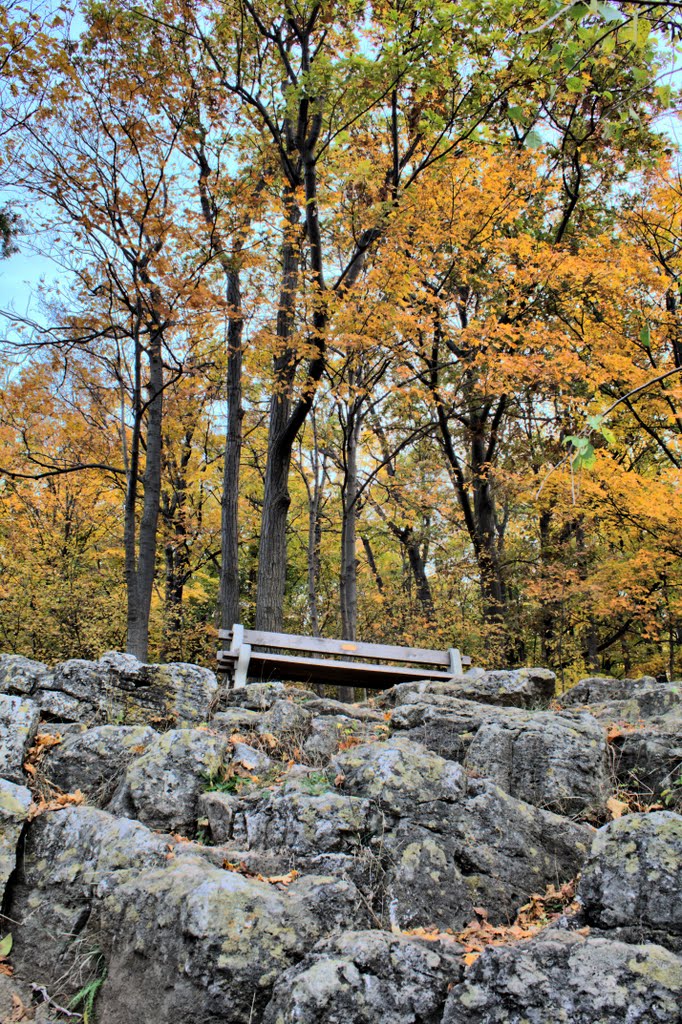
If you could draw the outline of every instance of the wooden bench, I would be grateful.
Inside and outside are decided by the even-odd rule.
[[[471,665],[471,658],[461,655],[458,649],[442,651],[317,638],[246,629],[241,625],[234,625],[232,629],[218,631],[222,646],[218,653],[218,670],[231,676],[231,686],[244,687],[249,677],[263,681],[275,679],[311,683],[325,683],[374,689],[386,689],[400,682],[422,680],[446,681],[462,673],[463,665]]]

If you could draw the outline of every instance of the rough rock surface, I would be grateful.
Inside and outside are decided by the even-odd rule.
[[[17,847],[24,823],[32,802],[32,793],[25,787],[16,785],[4,779],[0,779],[0,892],[4,893],[6,885],[16,865]]]
[[[37,705],[31,700],[18,696],[10,696],[0,693],[0,776],[20,784],[25,780],[23,765],[39,724],[40,713]]]
[[[633,946],[606,938],[586,936],[559,930],[550,930],[536,939],[509,947],[489,947],[468,971],[464,982],[454,987],[448,998],[441,1024],[590,1024],[679,1024],[682,1001],[682,961],[664,948],[654,945]]]
[[[344,933],[329,941],[321,943],[299,964],[285,971],[278,980],[263,1019],[263,1024],[411,1024],[440,1024],[448,989],[463,971],[456,955],[456,948],[444,949],[437,944],[379,931],[357,931]]]
[[[587,680],[562,710],[546,708],[554,677],[543,669],[496,673],[475,670],[454,682],[402,684],[368,704],[346,704],[274,682],[217,694],[212,673],[189,666],[146,666],[127,655],[109,654],[97,662],[67,661],[53,671],[24,659],[0,658],[8,769],[16,781],[0,780],[0,880],[5,882],[1,935],[13,931],[14,990],[29,994],[34,981],[64,1006],[78,989],[99,979],[96,1019],[111,1024],[142,1020],[152,1024],[464,1024],[616,1024],[680,1024],[682,817],[671,810],[626,815],[598,831],[580,817],[605,821],[608,796],[638,784],[643,806],[647,790],[671,807],[682,762],[679,688],[642,681]],[[530,941],[489,948],[468,968],[452,935],[475,920],[507,926],[531,896],[570,881],[582,870],[578,904]],[[57,745],[43,744],[28,776],[21,766],[41,712],[41,729],[63,738]],[[56,1012],[44,1003],[30,1019],[56,1024]],[[77,788],[86,794],[89,806],[61,806]],[[12,998],[0,975],[0,1011]]]
[[[627,789],[641,793],[645,803],[664,797],[676,809],[682,810],[682,704],[672,708],[665,714],[648,719],[643,727],[639,726],[632,730],[623,730],[612,739],[611,745],[615,755],[615,767],[618,778]]]
[[[19,977],[51,986],[69,973],[83,949],[83,931],[90,917],[95,886],[112,886],[119,872],[139,871],[151,865],[165,863],[168,850],[168,838],[156,835],[139,823],[123,818],[115,818],[103,811],[88,807],[71,807],[41,815],[30,826],[22,855],[17,862],[17,879],[9,894],[7,916],[13,923],[14,946],[11,954]]]
[[[200,729],[181,729],[169,731],[150,742],[144,753],[131,762],[119,787],[108,806],[112,812],[136,819],[153,828],[175,831],[193,832],[197,822],[199,797],[211,778],[218,775],[229,748],[227,736]]]
[[[0,664],[0,689],[8,693],[23,693],[29,695],[50,721],[77,722],[89,725],[111,723],[166,725],[170,723],[198,723],[207,721],[217,688],[216,676],[210,670],[187,664],[146,665],[130,655],[110,651],[97,662],[75,659],[58,664],[53,670],[24,658],[3,655]]]
[[[599,813],[611,791],[610,768],[604,731],[589,714],[577,714],[573,718],[540,711],[520,723],[501,720],[484,722],[478,730],[469,747],[464,763],[468,772],[492,779],[507,792],[519,799],[564,814]]]
[[[358,909],[359,895],[349,881],[307,876],[292,882],[287,889],[209,865],[202,858],[186,856],[155,870],[143,872],[113,889],[101,904],[100,923],[109,970],[98,1003],[99,1018],[110,1024],[152,1020],[161,1024],[214,1024],[243,1024],[260,1019],[271,988],[286,968],[298,960],[325,933],[354,924],[364,914]]]
[[[52,674],[51,670],[44,664],[19,655],[7,654],[2,653],[0,657],[0,692],[28,696],[37,688],[48,688],[51,682]]]
[[[648,814],[630,814],[605,826],[597,832],[587,861],[583,868],[578,892],[588,925],[604,929],[629,942],[654,942],[682,952],[682,816],[671,812],[661,811]]]
[[[299,701],[316,700],[318,695],[312,691],[293,686],[286,686],[281,682],[272,682],[268,683],[255,683],[242,687],[225,691],[221,696],[221,706],[230,707],[234,706],[256,711],[268,711],[275,702],[286,699]]]
[[[610,792],[610,767],[604,731],[592,717],[584,712],[531,712],[513,708],[495,707],[442,694],[407,694],[406,702],[392,712],[390,723],[392,730],[426,746],[443,757],[463,763],[469,773],[491,779],[512,795],[535,805],[566,814],[598,812]]]
[[[610,677],[589,677],[581,680],[574,686],[561,695],[560,700],[562,706],[583,705],[613,700],[625,700],[635,697],[643,691],[670,689],[668,686],[658,684],[655,678],[648,676],[644,676],[638,679],[617,679]]]
[[[94,805],[103,806],[111,799],[130,762],[143,754],[157,734],[149,726],[120,726],[106,725],[67,735],[63,742],[47,750],[41,766],[44,775],[65,793],[80,789]]]
[[[447,682],[422,681],[401,683],[381,695],[381,702],[388,705],[402,703],[409,694],[434,694],[496,705],[529,708],[544,707],[555,695],[556,677],[554,673],[544,668],[523,668],[518,670],[498,671],[471,670],[466,675]]]

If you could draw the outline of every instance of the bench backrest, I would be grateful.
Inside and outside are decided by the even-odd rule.
[[[311,654],[334,655],[341,656],[345,659],[355,659],[403,662],[449,669],[451,664],[449,651],[440,651],[418,648],[408,648],[388,645],[337,640],[300,636],[274,632],[244,629],[242,642],[253,647],[265,647]],[[233,630],[219,630],[219,637],[230,645],[233,638]]]

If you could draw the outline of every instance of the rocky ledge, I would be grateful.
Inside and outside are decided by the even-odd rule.
[[[553,674],[543,669],[472,673],[446,684],[400,684],[365,703],[346,705],[317,693],[270,682],[223,693],[211,671],[187,665],[144,666],[128,656],[110,653],[98,662],[69,661],[53,669],[21,657],[0,655],[0,876],[4,890],[0,950],[0,1021],[201,1024],[604,1024],[681,1024],[682,1012],[682,684],[590,678],[556,700]]]

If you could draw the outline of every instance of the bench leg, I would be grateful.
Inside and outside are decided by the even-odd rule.
[[[240,688],[246,686],[247,680],[249,661],[250,663],[251,647],[249,644],[242,644],[239,650],[239,655],[235,667],[233,688]]]
[[[448,653],[450,661],[450,671],[452,676],[461,676],[463,673],[463,669],[460,651],[457,649],[449,649]]]

